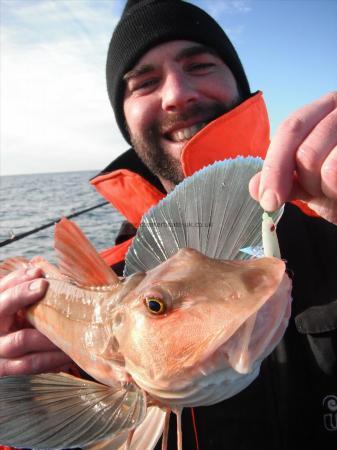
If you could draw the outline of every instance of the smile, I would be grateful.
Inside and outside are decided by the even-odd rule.
[[[205,122],[200,122],[202,123],[195,124],[189,127],[178,129],[180,130],[175,130],[167,134],[166,137],[170,140],[174,142],[180,142],[188,140],[195,135],[198,131],[202,129],[206,124]]]

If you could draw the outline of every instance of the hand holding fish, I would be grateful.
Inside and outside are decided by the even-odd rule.
[[[45,294],[48,285],[47,281],[41,278],[43,272],[38,268],[32,268],[28,269],[21,269],[11,273],[0,280],[0,376],[17,375],[39,373],[45,371],[51,371],[69,362],[70,358],[62,352],[58,350],[56,346],[37,330],[31,327],[25,319],[24,312],[24,308],[41,299]]]
[[[271,142],[262,171],[253,178],[250,184],[250,193],[255,199],[260,201],[262,207],[267,211],[272,211],[281,206],[284,202],[296,199],[305,201],[310,208],[322,217],[337,225],[337,92],[332,92],[305,106],[293,114],[280,126]]]
[[[182,450],[181,413],[184,407],[207,406],[231,397],[244,389],[258,376],[261,362],[277,345],[286,329],[290,315],[291,281],[285,272],[285,263],[274,256],[274,246],[269,244],[270,256],[245,260],[240,248],[258,245],[261,239],[261,209],[247,192],[248,179],[261,168],[260,160],[239,158],[214,164],[186,180],[145,216],[141,226],[127,257],[125,278],[118,278],[74,223],[64,219],[55,226],[55,247],[59,260],[59,267],[53,266],[40,256],[29,261],[19,258],[7,260],[0,266],[0,277],[16,268],[36,267],[42,269],[49,282],[49,287],[41,300],[26,299],[28,320],[96,381],[89,381],[63,374],[49,374],[0,378],[0,443],[21,448],[61,448],[84,447],[96,443],[119,449],[124,442],[131,449],[152,449],[163,432],[163,449],[166,449],[170,411],[177,415],[177,449]],[[178,228],[157,226],[162,223],[188,223],[198,200],[197,211],[201,211],[200,202],[204,202],[205,195],[210,199],[208,223],[217,223],[216,227],[202,228],[199,235],[189,227]],[[269,217],[264,217],[264,247],[275,227],[268,231]],[[217,206],[226,203],[226,212]],[[224,183],[231,186],[223,190]],[[152,266],[151,257],[157,259]]]
[[[213,404],[238,393],[254,380],[258,374],[261,361],[277,344],[287,325],[290,312],[290,282],[285,273],[285,263],[275,258],[264,258],[248,261],[229,261],[210,258],[193,249],[182,249],[169,259],[147,273],[140,272],[120,280],[99,257],[74,224],[63,219],[56,227],[56,248],[61,255],[60,270],[41,258],[39,262],[44,263],[46,275],[50,278],[49,287],[42,300],[28,307],[27,316],[32,324],[66,352],[81,367],[101,384],[61,374],[50,374],[22,377],[4,377],[0,385],[0,442],[21,447],[27,445],[31,448],[58,448],[87,445],[93,442],[105,440],[119,445],[132,437],[133,444],[144,435],[145,430],[151,430],[151,436],[145,438],[147,450],[153,447],[163,430],[166,409],[176,412],[179,419],[183,407]],[[44,442],[45,433],[52,428],[57,429],[67,415],[71,417],[64,433],[54,433]],[[44,416],[43,429],[32,425],[40,414]],[[25,261],[7,260],[5,264],[19,267]],[[80,257],[72,251],[75,242],[79,243]],[[178,426],[178,449],[182,450],[180,426]],[[87,431],[84,424],[94,421],[96,425]],[[27,413],[34,409],[34,417]],[[18,437],[17,430],[19,426],[22,431]],[[20,391],[20,402],[15,401]]]

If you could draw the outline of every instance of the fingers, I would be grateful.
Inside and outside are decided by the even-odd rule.
[[[52,371],[71,362],[71,359],[64,353],[60,351],[53,351],[49,352],[44,352],[27,354],[19,358],[9,359],[0,359],[0,377],[4,376],[34,374]]]
[[[66,364],[62,366],[58,367],[53,370],[53,372],[64,372],[72,374],[76,376],[77,375],[79,375],[79,367],[72,361],[71,361]]]
[[[259,201],[259,189],[261,177],[261,172],[258,172],[257,174],[252,177],[249,183],[249,192],[253,199],[257,201]]]
[[[23,308],[39,300],[44,296],[48,286],[47,280],[40,278],[44,273],[39,269],[21,269],[13,272],[4,277],[0,281],[0,376],[32,374],[54,371],[73,363],[67,355],[61,351],[44,336],[36,330],[32,328],[23,328],[20,324],[18,312]]]
[[[51,341],[35,329],[31,328],[25,328],[6,335],[1,337],[0,338],[0,358],[16,358],[34,352],[54,351],[58,349]]]
[[[317,124],[304,141],[300,145],[296,153],[296,171],[298,175],[298,181],[312,197],[318,197],[325,193],[328,197],[335,195],[337,185],[333,186],[330,181],[330,174],[336,173],[337,166],[336,161],[336,154],[333,158],[332,152],[337,145],[337,108]],[[337,180],[335,175],[334,180]]]
[[[0,279],[0,293],[7,289],[15,286],[21,283],[29,281],[38,278],[42,277],[43,273],[41,269],[35,268],[30,268],[26,269],[20,269],[12,272]]]
[[[328,198],[332,199],[337,200],[337,143],[335,147],[329,154],[322,166],[321,170],[322,176],[322,191]],[[337,123],[336,125],[336,134],[337,132]]]
[[[40,278],[36,279],[33,274],[21,273],[14,274],[10,274],[2,280],[3,281],[1,288],[2,290],[0,294],[0,316],[9,316],[16,313],[20,309],[37,301],[43,297],[48,287],[48,282],[44,279]]]
[[[306,202],[312,202],[312,196],[302,189],[298,182],[297,183],[296,178],[293,181],[292,188],[288,196],[287,201],[290,201],[300,199]],[[251,196],[257,201],[259,201],[259,188],[261,177],[261,171],[255,175],[251,178],[249,185],[249,191]]]
[[[336,167],[336,160],[331,155],[331,151],[337,144],[336,132],[337,122],[337,93],[331,93],[310,104],[299,110],[281,125],[272,141],[267,153],[260,179],[258,191],[258,197],[262,207],[269,212],[275,210],[288,200],[294,184],[294,171],[298,171],[298,178],[302,188],[310,194],[324,188],[331,192],[331,177],[331,167]],[[322,183],[321,175],[323,171],[328,173],[328,179]],[[254,181],[250,188],[255,191]]]

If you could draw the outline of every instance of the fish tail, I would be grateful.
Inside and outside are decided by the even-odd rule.
[[[58,269],[57,267],[49,263],[47,260],[40,256],[37,256],[29,260],[23,257],[13,257],[6,259],[0,263],[0,279],[12,272],[16,270],[22,269],[33,268],[39,268],[43,271],[44,275],[49,278],[63,280],[65,278]]]
[[[20,269],[25,269],[29,267],[30,265],[29,260],[23,257],[11,257],[13,258],[8,258],[1,262],[0,265],[0,279],[2,278],[11,272]]]

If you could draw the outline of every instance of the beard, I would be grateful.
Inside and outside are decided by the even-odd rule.
[[[184,178],[184,174],[182,168],[180,159],[169,154],[160,144],[163,135],[161,130],[169,129],[177,124],[191,119],[196,118],[200,121],[208,123],[219,117],[235,107],[240,103],[240,99],[237,98],[229,104],[224,105],[222,102],[215,102],[210,105],[193,105],[181,113],[170,112],[152,122],[142,135],[137,136],[132,134],[131,130],[128,129],[133,147],[140,158],[152,173],[176,185],[180,183]]]

